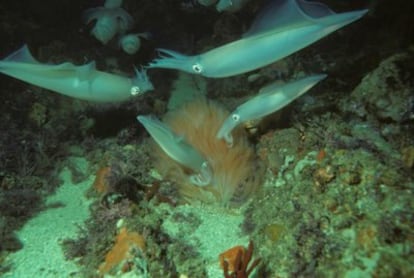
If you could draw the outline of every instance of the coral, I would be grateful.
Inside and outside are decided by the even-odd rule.
[[[241,204],[257,189],[261,182],[262,172],[253,148],[248,142],[246,134],[241,128],[234,130],[233,135],[235,140],[232,148],[228,147],[225,141],[216,139],[217,132],[223,122],[230,113],[216,103],[202,98],[198,98],[183,105],[178,109],[169,112],[165,117],[164,122],[169,125],[175,133],[183,136],[189,143],[206,157],[213,170],[212,182],[206,187],[197,187],[189,182],[189,171],[179,164],[168,157],[158,146],[154,152],[155,160],[155,166],[160,173],[165,178],[175,181],[184,200],[186,201],[199,200],[208,203],[218,202],[224,206]]]

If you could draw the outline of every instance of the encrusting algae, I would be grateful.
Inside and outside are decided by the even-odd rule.
[[[164,178],[174,181],[177,185],[183,200],[189,202],[197,200],[207,203],[218,203],[224,206],[237,206],[243,203],[260,185],[263,174],[263,168],[257,158],[254,149],[248,141],[247,135],[243,128],[238,128],[233,131],[234,145],[230,148],[224,140],[217,139],[216,135],[223,122],[228,117],[229,112],[216,102],[202,98],[197,98],[184,104],[180,107],[167,113],[163,120],[176,134],[183,136],[187,142],[204,155],[212,169],[213,175],[211,183],[206,186],[196,186],[190,182],[191,171],[170,158],[157,146],[154,153],[155,159],[155,167]]]

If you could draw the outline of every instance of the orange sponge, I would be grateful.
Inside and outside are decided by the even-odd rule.
[[[132,259],[134,255],[130,252],[135,248],[138,248],[144,251],[145,247],[145,243],[144,239],[141,235],[136,232],[128,232],[124,226],[119,232],[119,234],[117,235],[115,243],[111,250],[106,254],[105,261],[100,265],[99,270],[99,274],[105,274],[117,267],[119,267],[122,272],[124,268],[124,264],[129,264],[128,260]]]

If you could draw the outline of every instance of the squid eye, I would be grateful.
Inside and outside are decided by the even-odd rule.
[[[192,67],[193,71],[196,73],[201,73],[203,69],[201,65],[197,63],[196,65],[195,63]]]
[[[131,88],[130,93],[133,97],[134,96],[141,94],[142,92],[139,86],[134,86],[132,87]]]
[[[240,119],[240,115],[238,114],[232,114],[232,118],[234,122],[238,122]]]

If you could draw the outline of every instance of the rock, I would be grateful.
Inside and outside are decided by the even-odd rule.
[[[414,55],[412,51],[409,51],[401,53],[395,54],[381,62],[378,67],[364,77],[358,86],[353,91],[350,97],[346,99],[341,103],[340,108],[345,112],[350,112],[364,118],[374,118],[380,121],[390,121],[401,122],[414,119],[414,85],[412,73],[414,72]]]

